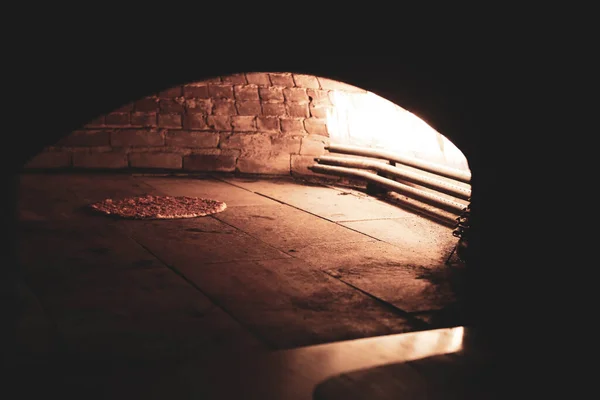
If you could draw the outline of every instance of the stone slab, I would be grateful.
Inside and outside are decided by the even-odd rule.
[[[204,264],[248,260],[260,260],[286,258],[290,256],[250,235],[211,217],[200,217],[202,218],[169,220],[141,221],[135,225],[130,225],[130,233],[135,240],[169,265],[192,264],[201,269]]]
[[[228,310],[247,326],[256,332],[275,348],[291,348],[306,345],[410,331],[412,328],[408,322],[374,300],[298,259],[289,258],[276,260],[252,261],[199,265],[192,262],[175,264],[177,268],[224,308]]]
[[[176,196],[185,196],[209,198],[225,202],[229,207],[270,204],[277,204],[276,202],[247,190],[231,185],[225,182],[214,179],[204,178],[200,179],[179,177],[178,178],[168,177],[144,177],[140,180],[167,195]]]
[[[235,207],[213,217],[234,226],[243,231],[292,255],[297,250],[313,244],[323,243],[348,242],[371,240],[371,238],[335,223],[284,204]]]
[[[161,195],[163,193],[132,176],[121,174],[90,174],[24,174],[20,175],[19,202],[19,216],[22,221],[62,220],[77,218],[89,218],[90,214],[87,209],[87,205],[104,199],[108,197],[116,198],[149,194]]]
[[[223,178],[225,181],[243,188],[269,197],[330,220],[338,222],[371,219],[396,218],[401,214],[398,208],[379,200],[367,197],[358,196],[348,191],[336,190],[320,185],[312,185],[302,184],[289,180],[257,180],[237,178]]]
[[[414,312],[440,309],[446,307],[454,302],[454,295],[445,276],[448,267],[433,260],[421,256],[418,251],[406,251],[387,243],[373,240],[372,242],[329,243],[317,244],[300,249],[293,255],[301,259],[333,276],[381,299],[407,312]]]
[[[90,274],[67,280],[54,293],[43,296],[42,301],[54,321],[63,343],[63,351],[69,354],[93,359],[178,360],[194,359],[238,352],[252,352],[266,349],[261,342],[223,310],[217,307],[205,296],[182,278],[167,268],[146,269]]]
[[[407,212],[403,212],[403,218],[389,219],[346,222],[340,222],[340,224],[395,246],[401,249],[418,255],[419,259],[426,260],[436,260],[443,263],[459,240],[452,235],[452,229],[435,223],[417,215]]]
[[[29,222],[22,230],[19,245],[19,258],[27,279],[40,302],[42,308],[53,322],[63,352],[88,359],[185,359],[232,351],[252,351],[266,349],[260,341],[224,311],[216,306],[203,294],[125,234],[126,230],[119,224],[111,224],[99,220],[92,224],[88,222]]]

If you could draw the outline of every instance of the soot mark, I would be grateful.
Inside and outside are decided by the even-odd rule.
[[[256,218],[258,218],[270,220],[275,220],[275,218],[266,216],[256,215],[251,215],[251,217]]]
[[[226,234],[230,234],[233,232],[229,231],[222,231],[210,230],[206,230],[199,228],[186,228],[188,229],[184,229],[189,232],[206,233]]]

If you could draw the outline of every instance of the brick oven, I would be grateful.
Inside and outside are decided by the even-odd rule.
[[[468,171],[468,165],[462,153],[449,141],[406,110],[366,90],[327,78],[295,73],[254,72],[226,75],[173,87],[158,93],[152,93],[94,119],[44,150],[28,162],[26,169],[121,170],[125,169],[178,172],[220,172],[246,174],[306,176],[317,175],[309,169],[315,158],[327,152],[325,148],[330,142],[386,148],[390,146],[382,138],[400,140],[398,151],[430,161],[441,162]],[[412,117],[408,127],[393,127],[406,121],[406,116]],[[421,152],[423,145],[434,152]],[[420,144],[414,141],[421,136]]]
[[[354,58],[340,60],[330,57],[301,62],[295,55],[288,68],[319,76],[285,73],[254,73],[216,76],[222,71],[257,70],[249,58],[236,56],[216,64],[205,59],[189,60],[185,63],[150,63],[135,55],[128,46],[123,46],[122,56],[130,60],[97,62],[97,46],[91,46],[88,60],[79,46],[69,55],[56,56],[61,62],[46,64],[29,83],[39,93],[56,93],[53,104],[37,112],[29,129],[40,137],[37,141],[26,135],[16,135],[14,152],[19,160],[29,159],[26,170],[77,170],[81,171],[142,169],[151,171],[190,172],[215,171],[273,175],[310,174],[308,166],[324,151],[330,137],[330,127],[326,118],[318,115],[320,108],[327,111],[332,93],[365,93],[352,87],[322,78],[320,74],[346,79],[380,94],[417,113],[454,141],[468,154],[470,163],[477,168],[477,207],[472,208],[480,232],[483,213],[487,212],[486,224],[493,227],[495,238],[509,229],[503,220],[504,215],[494,208],[493,195],[506,191],[493,178],[494,167],[486,170],[483,159],[486,154],[477,144],[481,136],[520,137],[496,122],[508,116],[501,100],[513,100],[515,91],[509,92],[493,79],[506,73],[490,74],[480,81],[471,76],[474,69],[486,70],[486,66],[464,62],[455,54],[445,59],[453,62],[440,62],[444,57],[429,48],[430,59],[407,56],[393,58],[370,55],[358,66]],[[479,325],[498,329],[514,318],[515,308],[505,307],[507,286],[498,291],[490,282],[508,282],[509,272],[519,271],[524,264],[518,258],[505,262],[514,253],[498,251],[506,245],[487,236],[485,254],[479,242],[472,253],[478,257],[471,271],[471,311]],[[505,335],[495,334],[490,341],[502,349],[508,348]],[[132,77],[122,73],[134,65],[144,72]],[[12,239],[5,242],[4,249],[9,256],[15,247]],[[15,264],[9,262],[3,271],[12,278]],[[264,65],[278,66],[279,53]],[[261,93],[275,92],[273,100],[262,99]],[[8,212],[2,222],[13,223],[13,212]],[[302,77],[319,87],[301,86]],[[16,201],[16,190],[9,189],[9,201]],[[133,100],[116,108],[116,100]],[[146,88],[166,90],[157,93],[145,92]],[[88,77],[74,79],[74,70]],[[296,133],[285,139],[285,128]],[[18,161],[9,166],[17,169],[23,164]],[[48,147],[31,158],[43,144]],[[315,94],[327,92],[327,97],[320,98]],[[98,119],[83,122],[94,114]],[[205,79],[194,83],[190,77]],[[292,99],[298,93],[304,100]],[[26,110],[24,117],[30,117],[30,110]]]

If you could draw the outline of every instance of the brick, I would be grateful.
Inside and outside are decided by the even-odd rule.
[[[310,135],[306,137],[303,137],[301,141],[300,154],[305,155],[319,156],[328,152],[323,148],[330,143],[327,137],[321,136],[312,136]]]
[[[270,154],[271,150],[271,141],[269,137],[262,134],[231,134],[222,136],[220,143],[220,147],[223,149],[236,149],[241,150],[241,154],[245,156],[254,155],[261,155]]]
[[[273,86],[294,87],[294,81],[292,77],[292,74],[288,73],[269,73],[269,78],[270,76],[271,83]]]
[[[225,115],[211,115],[207,117],[207,123],[210,129],[221,131],[232,131],[232,126],[230,117]]]
[[[257,117],[257,130],[267,132],[276,132],[280,131],[280,122],[279,118],[275,117]]]
[[[234,116],[231,118],[232,126],[234,131],[256,131],[256,117],[252,116]]]
[[[262,112],[264,116],[282,116],[286,115],[286,108],[284,103],[263,102],[262,105]]]
[[[284,87],[283,92],[284,97],[287,102],[297,102],[302,103],[307,102],[309,101],[306,89],[300,88],[285,88]]]
[[[130,124],[130,114],[128,113],[111,113],[106,115],[106,117],[105,122],[107,126],[126,126]]]
[[[103,115],[92,120],[85,125],[84,124],[84,128],[94,128],[103,127],[105,124],[105,116]]]
[[[316,164],[315,157],[311,155],[291,155],[291,171],[292,175],[307,176],[318,176],[332,178],[328,175],[315,173],[307,168]]]
[[[246,84],[247,82],[245,74],[230,74],[232,75],[222,76],[221,78],[223,83],[228,83],[237,85],[242,84]]]
[[[262,110],[260,101],[236,101],[237,114],[244,116],[249,116],[251,115],[254,116],[262,114]]]
[[[197,82],[197,84],[202,83],[206,84],[209,83],[214,83],[219,84],[217,83],[222,83],[222,80],[220,76],[216,76],[214,77],[208,78],[201,81],[202,82]]]
[[[115,147],[150,146],[164,146],[164,136],[161,131],[154,129],[128,129],[111,132],[111,145]]]
[[[131,114],[131,126],[150,127],[157,127],[157,114],[152,112],[153,113],[143,112],[136,112]]]
[[[224,100],[220,99],[218,100],[214,100],[214,105],[212,111],[214,115],[223,115],[230,116],[237,115],[237,111],[234,102],[230,100]]]
[[[158,125],[159,127],[168,128],[181,128],[182,126],[182,118],[181,114],[159,114],[158,117]]]
[[[71,154],[67,152],[41,152],[32,158],[23,166],[27,169],[40,169],[61,168],[65,168],[71,166]]]
[[[235,85],[234,90],[235,98],[238,100],[259,100],[258,86],[254,85]]]
[[[310,113],[311,117],[316,118],[327,118],[331,115],[333,114],[333,109],[332,107],[324,106],[315,106],[311,105],[309,108]]]
[[[271,154],[299,154],[301,149],[301,138],[297,137],[276,137],[271,140]]]
[[[284,154],[275,156],[267,155],[260,157],[247,157],[241,156],[238,160],[236,170],[241,173],[271,175],[290,175],[290,156]]]
[[[232,152],[222,152],[217,154],[192,154],[183,157],[183,169],[189,171],[220,172],[231,172],[235,171],[237,158],[237,154]]]
[[[328,135],[327,126],[325,120],[312,118],[304,119],[304,125],[306,130],[309,134],[313,134],[326,136]]]
[[[259,87],[259,96],[261,100],[268,101],[279,101],[284,102],[283,88],[279,87]]]
[[[114,112],[123,113],[127,113],[132,112],[134,107],[134,103],[128,103],[113,111]]]
[[[311,100],[311,105],[320,106],[332,106],[328,91],[324,90],[307,89],[307,94],[309,97],[310,102]]]
[[[126,153],[112,153],[108,152],[100,153],[90,153],[78,152],[72,154],[73,167],[78,168],[103,169],[119,169],[128,167],[128,161]]]
[[[219,141],[219,134],[211,132],[178,131],[171,132],[167,132],[166,137],[166,146],[181,147],[208,148],[216,148]]]
[[[186,98],[194,98],[207,99],[211,96],[209,96],[208,86],[206,85],[201,85],[197,86],[193,85],[187,85],[183,87],[183,96]]]
[[[185,109],[187,113],[196,113],[211,114],[213,107],[213,103],[211,99],[186,99],[184,105],[185,103]]]
[[[304,88],[319,89],[320,89],[320,85],[318,80],[316,76],[307,75],[301,74],[293,74],[293,79],[296,87]]]
[[[281,118],[280,123],[281,121],[281,128],[282,132],[287,133],[303,133],[305,132],[303,119],[297,118]]]
[[[177,153],[151,152],[141,152],[139,153],[132,153],[128,154],[129,161],[129,165],[134,168],[145,168],[168,169],[181,169],[183,164],[182,155]]]
[[[59,146],[105,146],[110,145],[110,131],[106,130],[77,130],[60,140],[57,144]]]
[[[154,112],[158,111],[158,99],[150,97],[149,97],[138,100],[134,104],[134,110],[138,112]]]
[[[184,111],[184,109],[183,105],[172,99],[161,99],[159,102],[159,107],[161,112],[164,113],[180,113]]]
[[[194,113],[190,114],[185,114],[183,121],[183,128],[190,130],[206,130],[210,129],[207,123],[206,118],[207,118],[204,114],[198,113]]]
[[[366,90],[341,82],[327,78],[319,77],[318,78],[322,89],[327,90],[336,90],[352,92],[366,93]]]
[[[113,151],[113,147],[109,145],[103,146],[90,146],[68,147],[68,148],[53,146],[49,146],[45,149],[48,151],[68,151],[72,153],[78,152],[85,153],[92,153],[109,152]]]
[[[308,118],[310,115],[309,109],[308,107],[308,103],[286,103],[287,115],[291,116],[289,117],[293,117]]]
[[[245,73],[248,84],[254,84],[258,86],[270,86],[271,84],[268,73],[256,72],[252,72],[254,73]]]
[[[158,95],[159,98],[165,98],[165,99],[177,97],[182,96],[183,91],[181,86],[176,86],[171,88],[170,88],[160,92]]]
[[[233,86],[229,85],[210,84],[208,87],[209,89],[209,93],[210,97],[217,99],[234,99]]]

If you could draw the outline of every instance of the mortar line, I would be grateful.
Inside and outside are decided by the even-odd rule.
[[[404,318],[417,329],[430,329],[433,327],[431,325],[423,321],[416,318],[408,312],[362,289],[354,285],[349,283],[342,279],[337,277],[326,271],[320,269],[320,271],[329,276],[356,290],[370,298],[374,300],[378,303],[384,306],[384,308],[388,309]]]
[[[377,241],[383,242],[383,240],[365,233],[353,228],[342,225],[336,221],[331,220],[327,218],[311,212],[300,208],[290,204],[277,200],[267,195],[256,193],[257,194],[275,201],[277,201],[285,205],[300,211],[316,217],[337,225],[342,228],[350,230],[373,239]]]
[[[428,210],[420,210],[417,206],[409,204],[404,205],[409,209],[408,212],[426,219],[433,222],[454,230],[455,224],[453,219],[447,222],[444,218],[431,215],[430,216]],[[220,181],[233,186],[270,199],[279,203],[288,205],[292,207],[298,208],[284,202],[271,197],[245,188],[214,176],[213,177]],[[341,189],[337,188],[334,186],[317,183],[319,186],[342,192],[349,193]],[[389,201],[374,196],[374,198],[387,204],[393,203],[400,200],[393,201],[393,199]],[[370,201],[370,197],[368,195],[362,196],[358,196],[352,193],[349,194],[359,198],[365,197],[364,198]],[[336,221],[332,221],[304,210],[299,209],[308,213],[327,220],[331,222],[337,223]],[[342,222],[356,222],[362,220],[350,220],[348,221],[339,221]],[[365,234],[363,232],[357,231],[357,232]],[[393,218],[384,218],[387,219],[395,219]],[[367,236],[372,237],[371,236],[364,234]],[[345,228],[352,229],[347,227]],[[375,238],[373,239],[380,240]]]
[[[282,250],[271,244],[264,241],[258,237],[235,226],[221,219],[220,219],[215,215],[208,216],[222,223],[235,229],[240,232],[244,233],[244,234],[249,236],[254,239],[255,239],[264,244],[276,250],[281,253],[291,257],[291,256]],[[273,258],[276,259],[287,259],[283,257],[279,258]]]
[[[320,269],[318,270],[322,272],[377,301],[382,304],[387,308],[391,309],[396,313],[401,315],[407,319],[412,324],[418,328],[431,328],[431,325],[415,317],[410,313],[399,308],[394,305],[355,286]],[[219,180],[225,183],[269,199],[279,203],[333,223],[341,227],[361,234],[365,236],[390,245],[398,247],[386,241],[349,227],[343,225],[338,222],[359,222],[364,220],[344,221],[333,221],[321,216],[302,209],[267,195],[253,191],[215,177],[215,179]],[[289,255],[291,257],[302,261],[308,263],[307,261],[292,254],[289,254],[278,248],[265,242],[259,238],[232,225],[218,218],[214,215],[210,215],[215,219],[242,232],[243,232],[256,239],[279,251]],[[384,218],[380,219],[372,219],[375,220],[379,220],[400,219],[398,218]]]
[[[279,348],[269,341],[261,335],[260,335],[235,316],[218,301],[207,293],[199,286],[176,268],[168,263],[143,244],[139,242],[132,236],[130,236],[131,239],[169,269],[177,275],[212,302],[216,307],[220,309],[242,327],[257,339],[270,350],[276,350]]]
[[[394,313],[403,317],[412,325],[418,329],[426,329],[431,328],[431,325],[413,316],[409,313],[382,299],[369,293],[327,272],[317,268],[321,272],[331,277],[374,300]],[[335,221],[333,221],[307,211],[260,193],[254,192],[245,188],[240,187],[240,188],[267,198],[290,207],[333,223],[344,228],[355,231],[365,236],[381,241],[381,240],[356,230],[341,225]],[[264,243],[262,240],[220,219],[213,215],[210,216],[213,218],[247,234],[252,237]],[[289,254],[291,258],[300,260],[310,265],[307,261],[292,254]],[[283,251],[267,243],[269,246],[283,252]],[[231,184],[233,186],[239,187],[239,186]]]
[[[378,303],[384,306],[385,309],[388,309],[394,313],[403,317],[410,323],[418,329],[429,329],[433,327],[431,325],[415,317],[410,313],[401,309],[393,304],[382,299],[356,286],[349,283],[342,279],[337,277],[326,271],[316,267],[315,269],[324,274],[361,293],[374,300]],[[289,254],[291,257],[301,261],[312,267],[314,267],[311,263],[294,255]]]
[[[327,218],[321,216],[300,208],[292,205],[285,202],[264,194],[250,190],[245,188],[223,180],[220,180],[223,182],[250,192],[269,199],[276,202],[290,207],[296,209],[300,211],[319,218],[324,220],[335,224],[345,229],[353,231],[377,241],[387,243],[381,239],[367,234],[358,230],[342,225],[336,221],[333,221]]]

